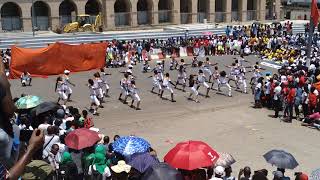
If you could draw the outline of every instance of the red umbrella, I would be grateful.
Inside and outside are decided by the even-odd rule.
[[[97,132],[90,130],[86,128],[79,128],[81,129],[77,129],[69,133],[65,138],[65,144],[70,148],[74,149],[79,150],[84,148],[93,146],[96,142],[100,140],[100,137],[99,137]]]
[[[218,153],[214,150],[207,144],[203,142],[199,141],[185,141],[187,142],[182,142],[178,144],[172,149],[168,152],[164,158],[164,161],[171,165],[171,166],[176,168],[188,170],[192,170],[204,167],[212,166],[218,159],[219,157]]]

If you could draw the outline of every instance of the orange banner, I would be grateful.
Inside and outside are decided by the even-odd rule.
[[[48,46],[48,47],[36,49],[29,49],[12,46],[12,55],[10,67],[10,78],[20,78],[20,75],[25,71],[29,72],[32,76],[41,77],[51,75],[55,75],[62,74],[64,70],[68,70],[72,72],[77,72],[100,68],[104,66],[105,64],[106,49],[107,45],[106,43],[97,43],[87,44],[73,45],[69,45],[62,43],[56,43]]]

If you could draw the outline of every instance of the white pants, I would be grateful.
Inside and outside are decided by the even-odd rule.
[[[162,90],[162,88],[159,82],[154,82],[153,85],[153,87],[158,88],[160,90]]]
[[[93,103],[97,106],[101,105],[100,104],[100,101],[98,99],[96,95],[90,95],[91,104],[92,103]]]
[[[98,98],[103,98],[104,96],[102,88],[99,88],[97,91],[98,96],[97,94]]]
[[[194,87],[189,88],[191,89],[191,94],[195,94],[197,97],[199,93],[196,88],[197,87],[192,86]]]
[[[166,86],[162,88],[164,89],[162,90],[167,90],[168,91],[172,94],[173,94],[173,90],[170,86]]]
[[[180,84],[185,84],[186,82],[185,78],[181,77],[178,77],[177,82]]]
[[[205,82],[203,82],[199,84],[199,86],[203,86],[208,89],[209,87],[209,85]]]
[[[132,94],[130,94],[131,98],[136,101],[141,101],[141,100],[138,94],[136,93]]]
[[[73,91],[72,90],[70,86],[67,86],[66,91],[66,93],[67,95],[72,94]]]
[[[203,70],[205,74],[210,75],[208,76],[212,76],[213,73],[212,73],[211,69],[207,68],[204,68]]]
[[[242,79],[244,80],[238,80],[237,87],[240,87],[238,86],[243,85],[244,91],[245,94],[247,91],[247,87],[246,80]]]
[[[218,86],[219,91],[221,87],[225,87],[228,88],[228,95],[231,96],[231,86],[227,83],[219,83]]]
[[[129,95],[128,91],[124,88],[122,86],[121,89],[121,93],[126,96]]]
[[[59,98],[63,100],[67,100],[67,96],[66,93],[65,93],[62,91],[58,91]]]
[[[109,90],[110,87],[109,86],[107,83],[104,83],[102,87],[103,93],[106,93],[106,90]]]

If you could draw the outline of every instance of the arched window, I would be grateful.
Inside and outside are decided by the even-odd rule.
[[[21,16],[22,16],[20,7],[15,3],[11,2],[8,2],[4,4],[3,5],[1,8],[1,18],[2,30],[9,31],[17,30],[21,30],[22,28]]]

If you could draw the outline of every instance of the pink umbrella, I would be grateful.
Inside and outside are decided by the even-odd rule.
[[[100,137],[99,137],[97,132],[90,130],[86,128],[79,128],[81,129],[77,129],[69,133],[65,138],[65,143],[68,147],[73,149],[80,150],[84,148],[93,146],[96,142],[100,140]]]

